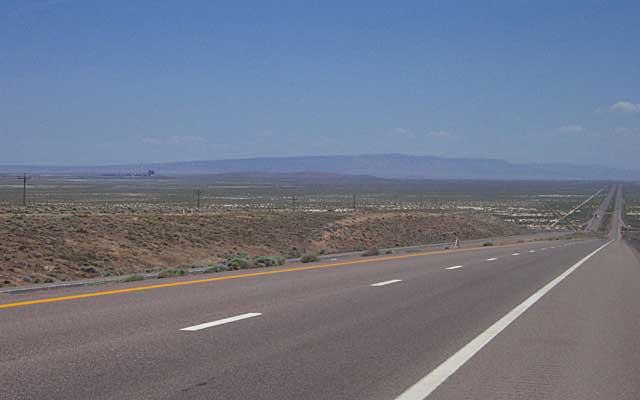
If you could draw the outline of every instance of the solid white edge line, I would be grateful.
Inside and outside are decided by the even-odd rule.
[[[446,270],[453,270],[461,268],[463,268],[463,266],[462,265],[459,265],[455,266],[447,267]]]
[[[248,313],[244,314],[219,320],[201,324],[180,329],[182,331],[197,331],[208,328],[225,324],[245,319],[255,317],[262,315],[261,313]]]
[[[477,336],[449,358],[415,384],[400,395],[394,400],[424,400],[450,376],[454,373],[486,345],[515,320],[558,284],[583,264],[596,254],[609,245],[613,241],[609,241],[583,258],[528,298],[484,331]]]
[[[370,286],[375,287],[383,286],[395,283],[401,282],[403,280],[397,279],[393,279],[395,280],[392,280],[376,283],[370,285]]]

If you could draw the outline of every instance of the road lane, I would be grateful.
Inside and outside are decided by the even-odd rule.
[[[488,248],[465,253],[454,253],[363,265],[237,280],[2,310],[0,317],[2,360],[0,364],[0,385],[10,399],[47,397],[56,398],[263,398],[279,399],[326,398],[391,398],[472,337],[589,251],[603,242],[592,239],[564,249],[512,257],[513,248]],[[186,336],[179,335],[179,329],[203,321],[243,314],[249,309],[269,317],[255,318]],[[369,283],[401,278],[403,284],[392,290],[371,290]],[[539,242],[519,246],[519,251],[543,247]],[[466,266],[454,275],[444,268],[452,265]],[[490,264],[483,261],[490,256],[500,258]]]
[[[553,290],[453,375],[429,397],[430,400],[459,399],[536,399],[563,400],[567,399],[596,400],[605,399],[636,400],[640,392],[640,341],[637,336],[640,331],[640,268],[632,249],[621,241],[616,241],[585,264],[569,278]]]
[[[600,230],[608,209],[613,201],[614,198],[619,189],[620,185],[612,185],[609,190],[606,197],[593,213],[592,218],[588,222],[585,228],[585,231],[590,232],[596,232]]]
[[[513,309],[480,334],[406,391],[396,398],[396,400],[423,400],[440,387],[450,376],[454,374],[487,345],[554,288],[567,278],[580,267],[612,243],[611,241],[606,243],[587,255]]]
[[[235,280],[183,287],[172,287],[158,291],[126,293],[119,295],[77,300],[61,303],[42,304],[14,309],[7,309],[0,312],[0,324],[4,322],[3,332],[10,336],[27,334],[24,341],[28,346],[10,346],[9,350],[17,355],[47,350],[55,337],[61,341],[60,346],[73,341],[75,329],[83,332],[82,341],[89,341],[96,335],[102,335],[113,330],[114,325],[120,330],[130,332],[149,323],[153,324],[164,320],[166,315],[195,311],[197,319],[199,309],[207,309],[212,302],[230,311],[224,316],[242,312],[267,299],[271,301],[298,301],[306,296],[330,294],[341,288],[348,290],[372,282],[400,278],[405,280],[423,276],[427,278],[453,263],[459,263],[475,270],[489,268],[493,271],[500,266],[501,261],[484,267],[484,259],[487,254],[507,255],[511,248],[485,248],[471,253],[454,253],[407,259],[395,264],[379,262],[362,265],[352,265],[338,269],[314,270],[284,275],[256,277],[245,281]],[[47,341],[40,341],[41,327],[46,327]],[[522,248],[541,247],[538,243],[522,244]],[[22,300],[28,297],[23,294],[16,297]],[[15,319],[20,319],[20,324],[11,324]],[[74,290],[67,290],[65,294],[73,294]],[[44,293],[33,293],[35,297]],[[229,308],[234,304],[238,308]],[[149,315],[152,321],[146,321]]]
[[[512,399],[516,398],[567,399],[637,399],[640,387],[636,378],[640,372],[640,343],[636,333],[640,327],[640,311],[637,306],[640,295],[640,268],[637,255],[621,238],[623,197],[622,186],[612,187],[600,210],[607,208],[615,189],[616,200],[609,227],[609,241],[600,252],[595,252],[556,279],[558,288],[544,297],[532,297],[539,305],[511,320],[513,327],[502,332],[505,327],[495,328],[518,308],[508,314],[413,386],[401,394],[397,399]],[[557,281],[571,272],[575,272],[571,279]],[[483,337],[488,331],[491,338],[483,341]],[[468,348],[473,348],[473,354],[469,354]],[[575,243],[561,245],[573,247]]]

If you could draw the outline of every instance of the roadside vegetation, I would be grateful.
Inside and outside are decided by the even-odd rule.
[[[623,220],[626,226],[627,230],[624,234],[625,239],[637,250],[640,258],[640,184],[630,184],[624,186],[624,199]]]
[[[187,273],[185,269],[165,269],[158,274],[157,278],[161,279],[164,278],[183,276]]]
[[[380,255],[380,251],[376,248],[370,248],[362,253],[362,256],[365,257],[372,256],[376,256]]]
[[[143,276],[139,274],[133,274],[122,279],[122,282],[134,282],[144,280],[144,276]]]
[[[319,257],[317,255],[313,254],[304,254],[300,259],[302,263],[308,263],[315,262],[319,261]]]
[[[155,179],[140,181],[133,179],[44,178],[32,179],[27,190],[27,207],[21,207],[21,192],[16,190],[14,177],[0,177],[0,286],[18,285],[103,277],[123,277],[147,274],[174,276],[193,272],[194,268],[214,272],[282,265],[283,259],[304,257],[309,262],[319,255],[362,250],[367,257],[380,254],[373,249],[404,247],[428,243],[454,242],[442,232],[462,231],[462,241],[530,232],[548,224],[553,218],[547,208],[566,212],[596,190],[599,184],[573,183],[487,183],[415,182],[388,181],[371,186],[335,183],[311,185],[301,182],[287,182],[288,187],[277,182],[217,181],[213,178]],[[207,187],[201,198],[202,208],[195,208],[192,187]],[[356,196],[356,209],[352,204],[354,192]],[[592,213],[586,208],[584,218]]]

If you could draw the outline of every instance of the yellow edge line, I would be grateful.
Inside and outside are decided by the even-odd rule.
[[[208,278],[160,284],[128,288],[97,292],[32,300],[12,303],[0,304],[0,309],[55,302],[88,298],[156,289],[189,285],[203,283],[253,277],[325,268],[330,268],[350,265],[370,263],[419,257],[449,253],[454,253],[486,249],[490,248],[482,246],[484,247],[474,247],[455,250],[439,250],[395,256],[382,257],[363,260],[358,260],[326,264],[298,267],[276,270]],[[501,248],[519,246],[529,243],[521,243],[493,246],[491,248]]]

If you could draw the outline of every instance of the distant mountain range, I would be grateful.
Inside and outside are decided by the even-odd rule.
[[[446,158],[430,156],[417,156],[397,154],[372,154],[366,155],[272,157],[144,164],[144,170],[153,169],[157,175],[196,175],[242,173],[263,174],[306,173],[350,175],[362,175],[386,178],[421,179],[521,179],[546,180],[640,180],[640,171],[620,169],[597,165],[577,165],[560,163],[548,164],[517,164],[498,159]],[[0,174],[16,174],[20,173],[41,174],[91,175],[103,175],[110,174],[123,175],[139,172],[140,165],[125,165],[97,166],[0,166]]]

